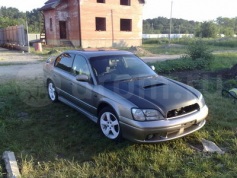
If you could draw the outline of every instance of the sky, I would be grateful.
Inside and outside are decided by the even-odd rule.
[[[168,18],[172,17],[173,18],[181,18],[186,20],[203,21],[207,21],[214,20],[218,17],[225,17],[232,18],[237,17],[237,10],[236,12],[237,4],[237,0],[146,0],[146,4],[144,6],[143,15],[143,19],[154,18],[161,16]],[[41,8],[47,0],[0,0],[0,6],[14,7],[24,12],[26,11],[30,11],[35,8]],[[173,13],[171,17],[171,12]],[[171,10],[172,6],[172,12]]]

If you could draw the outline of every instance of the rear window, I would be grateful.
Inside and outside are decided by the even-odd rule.
[[[70,72],[72,67],[73,61],[75,55],[67,53],[64,53],[62,54],[56,58],[55,65],[55,67],[57,67],[68,72]]]

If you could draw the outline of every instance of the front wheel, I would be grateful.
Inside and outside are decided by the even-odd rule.
[[[112,140],[120,140],[122,136],[119,121],[116,115],[113,110],[109,107],[104,107],[106,108],[102,109],[99,115],[99,120],[100,128],[103,134],[108,138]]]
[[[47,89],[48,87],[48,94],[49,98],[52,102],[56,102],[58,99],[58,97],[54,83],[51,81],[49,81],[48,84]]]

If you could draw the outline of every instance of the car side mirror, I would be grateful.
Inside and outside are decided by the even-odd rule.
[[[153,71],[155,71],[155,66],[151,65],[153,66],[150,66]]]
[[[79,75],[77,75],[76,78],[77,81],[85,82],[89,82],[90,81],[88,76],[83,74]]]

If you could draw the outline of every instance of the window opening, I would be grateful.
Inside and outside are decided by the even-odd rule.
[[[130,19],[120,19],[120,31],[132,31],[132,20]]]
[[[96,17],[96,31],[106,31],[106,18],[98,17]]]

